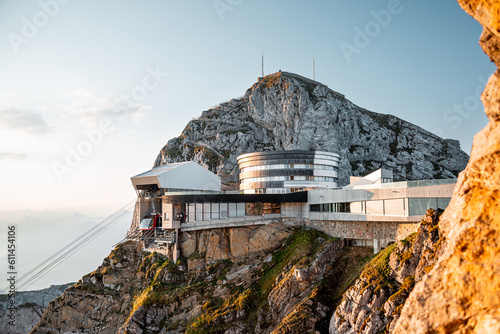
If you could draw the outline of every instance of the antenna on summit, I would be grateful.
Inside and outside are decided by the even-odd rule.
[[[264,62],[263,49],[262,52],[262,77],[264,77]]]
[[[315,82],[315,59],[313,56],[313,79]]]

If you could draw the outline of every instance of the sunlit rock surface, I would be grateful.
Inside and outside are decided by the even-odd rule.
[[[451,202],[443,217],[442,228],[448,241],[445,251],[434,268],[424,280],[415,286],[403,309],[394,333],[500,333],[500,171],[500,85],[498,69],[490,78],[482,97],[489,123],[484,129],[475,136],[470,160],[465,170],[461,173]],[[500,63],[500,2],[490,0],[458,0],[461,6],[484,26],[484,30],[480,40],[481,46],[498,67]]]

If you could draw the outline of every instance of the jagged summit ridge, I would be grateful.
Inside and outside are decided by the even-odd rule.
[[[340,153],[339,181],[341,185],[347,184],[349,175],[363,175],[381,167],[393,169],[397,179],[413,179],[449,178],[457,175],[467,165],[468,155],[460,149],[459,142],[455,140],[443,139],[415,125],[394,116],[369,111],[354,104],[343,95],[318,82],[287,72],[278,72],[261,78],[247,90],[243,97],[234,99],[202,112],[200,117],[189,122],[180,136],[172,139],[163,147],[155,162],[155,167],[164,161],[171,162],[194,160],[220,175],[225,185],[230,185],[237,181],[237,168],[236,157],[240,154],[255,151],[293,149],[313,149]]]

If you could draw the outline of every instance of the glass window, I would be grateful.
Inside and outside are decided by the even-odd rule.
[[[193,203],[189,203],[188,206],[188,210],[186,220],[188,222],[194,222],[195,220],[195,204]]]
[[[238,218],[244,218],[245,216],[245,203],[237,203],[237,207],[236,209],[237,213],[236,214]]]
[[[246,215],[248,216],[249,215],[254,215],[254,210],[253,203],[246,203],[245,206]]]
[[[226,219],[228,216],[228,212],[227,203],[220,203],[220,218],[222,219]]]
[[[263,213],[266,214],[270,214],[272,213],[271,204],[272,203],[263,203]]]
[[[204,212],[203,210],[204,214],[204,219],[202,220],[210,220],[210,203],[204,203]]]
[[[237,217],[236,210],[236,203],[228,203],[228,217],[233,218]]]
[[[203,203],[196,203],[196,221],[200,221],[204,220],[203,217]]]
[[[314,205],[310,205],[310,211],[313,212],[319,212],[320,210],[320,205],[318,204],[312,204]]]
[[[182,203],[177,203],[173,205],[173,220],[178,221],[185,222],[185,219],[186,205]]]
[[[272,213],[281,213],[281,204],[279,203],[272,203],[271,206]]]
[[[339,203],[339,212],[348,213],[352,212],[351,211],[350,207],[350,203]]]
[[[254,206],[254,211],[256,215],[262,215],[263,213],[263,207],[262,203],[255,203]]]
[[[220,212],[219,203],[211,203],[211,219],[220,219]]]
[[[246,203],[246,211],[247,215],[262,215],[263,213],[263,207],[262,203]]]
[[[430,208],[435,208],[436,206],[436,198],[409,198],[409,214],[410,216],[417,215],[424,215],[427,209]]]

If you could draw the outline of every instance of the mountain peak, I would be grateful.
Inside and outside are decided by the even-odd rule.
[[[203,112],[200,117],[189,122],[180,136],[172,139],[163,147],[155,162],[155,167],[164,162],[195,161],[221,176],[223,182],[229,189],[236,188],[238,168],[236,157],[241,154],[256,151],[307,149],[334,152],[340,154],[339,185],[347,185],[350,175],[359,176],[380,168],[393,169],[397,179],[426,179],[455,177],[467,165],[468,155],[461,150],[457,142],[443,139],[417,126],[392,115],[376,113],[357,106],[340,93],[319,82],[294,73],[280,71],[259,78],[247,91],[242,98],[233,99]]]
[[[274,85],[281,84],[298,84],[305,88],[308,92],[311,95],[314,90],[318,86],[326,89],[332,94],[340,98],[345,98],[345,95],[333,90],[326,85],[320,82],[295,73],[283,71],[279,71],[274,73],[273,73],[257,78],[257,82],[253,85],[251,89],[255,87],[262,87],[269,88]]]

